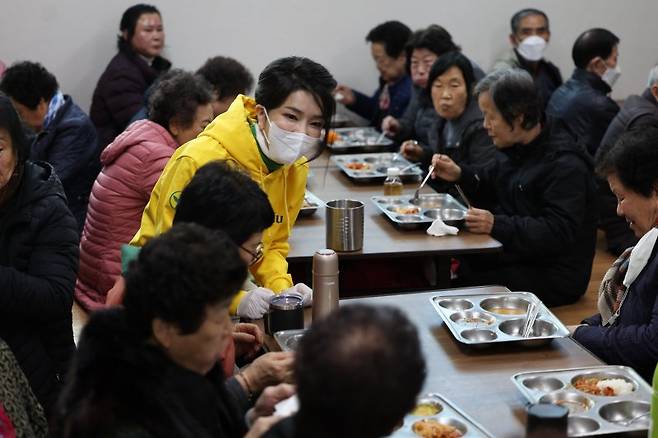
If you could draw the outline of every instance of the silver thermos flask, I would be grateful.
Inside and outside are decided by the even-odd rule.
[[[312,287],[313,291],[312,319],[315,321],[322,318],[338,307],[339,295],[339,275],[338,256],[334,250],[330,249],[320,249],[315,252],[312,263],[313,283]]]

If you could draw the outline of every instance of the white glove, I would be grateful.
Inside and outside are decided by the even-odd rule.
[[[303,302],[304,307],[308,307],[312,305],[313,299],[313,293],[312,289],[303,283],[297,283],[297,284],[287,289],[282,291],[281,293],[296,293],[302,296]]]
[[[275,295],[272,291],[266,288],[258,287],[247,292],[240,302],[237,309],[237,316],[244,317],[250,319],[260,319],[269,309],[270,300]]]

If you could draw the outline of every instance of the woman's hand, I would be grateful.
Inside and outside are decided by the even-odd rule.
[[[403,142],[401,146],[399,151],[403,156],[405,158],[411,161],[417,162],[422,159],[423,149],[416,140],[408,140]]]
[[[274,426],[278,422],[283,419],[283,417],[275,416],[270,416],[268,417],[261,417],[256,420],[250,428],[244,438],[260,438]]]
[[[487,210],[472,208],[468,210],[465,220],[466,227],[470,232],[478,234],[490,234],[494,223],[494,217],[492,213]]]
[[[235,343],[236,351],[236,357],[243,357],[247,359],[252,358],[261,347],[264,341],[264,336],[262,331],[257,325],[249,323],[239,323],[234,326],[233,339]]]
[[[266,387],[270,385],[275,385],[283,382],[287,383],[291,383],[293,379],[294,352],[270,352],[258,357],[249,365],[241,371],[242,379],[245,380],[249,390],[254,393],[258,393]]]
[[[338,84],[334,92],[334,97],[337,101],[346,105],[352,105],[356,99],[353,91],[351,88],[341,84]]]
[[[284,383],[278,385],[266,387],[257,400],[252,409],[250,409],[247,415],[252,422],[260,417],[270,416],[274,414],[274,408],[276,404],[291,397],[297,392],[293,385]]]
[[[390,136],[394,136],[399,131],[400,125],[399,121],[394,117],[389,115],[385,117],[382,121],[381,126],[381,131],[385,133],[386,135]]]
[[[451,158],[446,155],[440,154],[435,154],[432,158],[432,165],[434,166],[434,170],[432,176],[433,179],[439,178],[451,182],[458,181],[461,176],[461,169]]]

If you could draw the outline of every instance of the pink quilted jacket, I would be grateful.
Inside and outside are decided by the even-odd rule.
[[[179,145],[167,130],[158,124],[147,120],[141,120],[133,123],[110,144],[104,149],[101,155],[102,170],[95,181],[90,196],[87,214],[80,245],[80,264],[75,293],[76,300],[87,310],[93,310],[104,306],[106,294],[121,272],[120,249],[122,244],[128,243],[139,228],[142,214],[153,188],[169,159]]]

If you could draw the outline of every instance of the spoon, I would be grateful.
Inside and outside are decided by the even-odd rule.
[[[434,166],[430,166],[428,172],[426,176],[423,180],[420,186],[416,190],[414,194],[413,200],[415,200],[419,199],[419,195],[420,191],[428,180],[432,173],[434,169]]]
[[[375,142],[375,144],[380,144],[384,139],[386,135],[385,131],[384,133],[383,131],[377,138]]]
[[[641,418],[643,418],[649,415],[651,411],[647,411],[647,412],[637,415],[627,420],[625,420],[615,421],[614,423],[618,425],[624,426],[629,426],[637,420]]]

